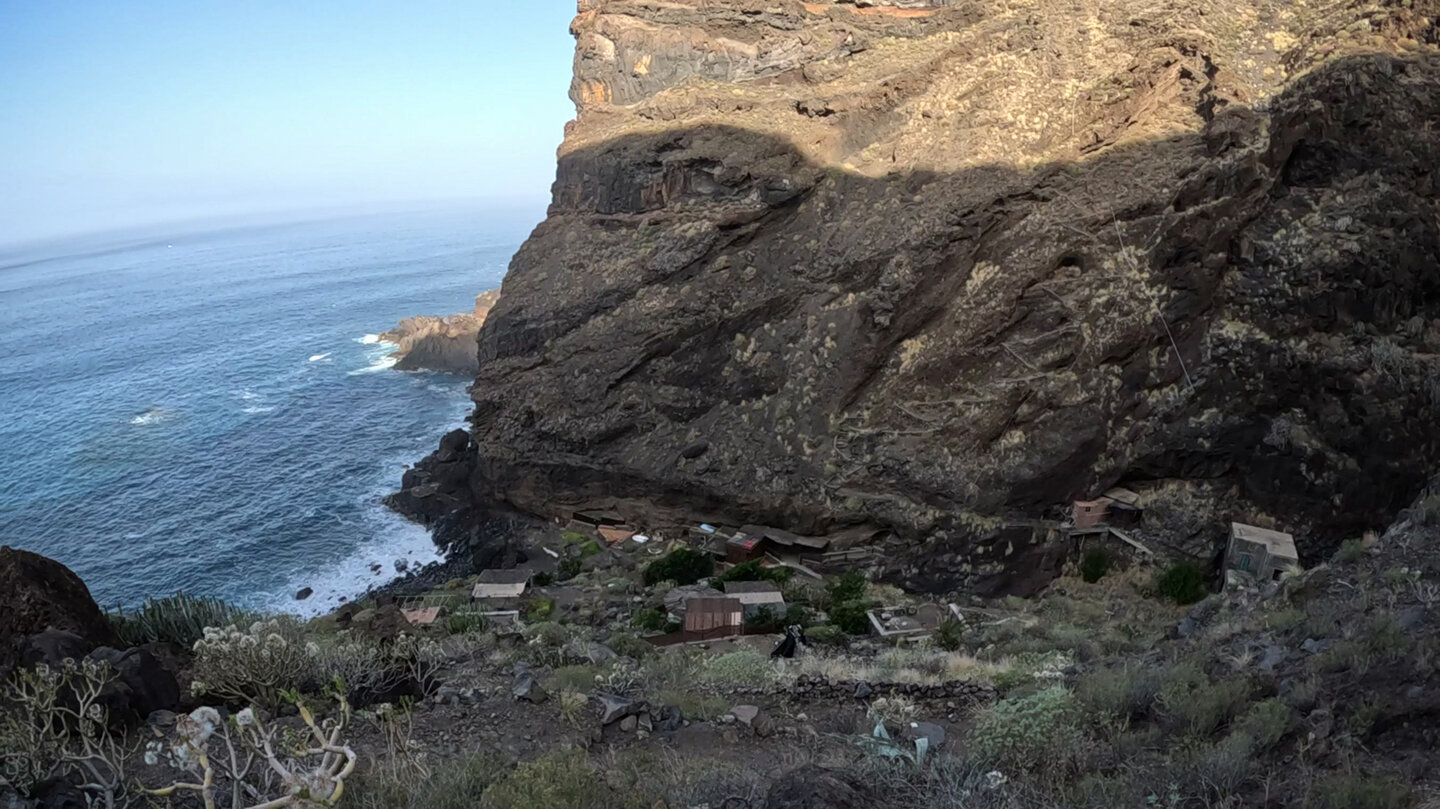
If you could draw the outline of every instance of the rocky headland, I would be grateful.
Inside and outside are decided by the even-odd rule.
[[[380,335],[380,340],[397,345],[394,355],[397,359],[394,368],[401,371],[424,370],[473,376],[478,371],[477,350],[478,332],[499,298],[499,290],[491,290],[477,296],[473,312],[444,316],[417,316],[403,319],[396,327]]]

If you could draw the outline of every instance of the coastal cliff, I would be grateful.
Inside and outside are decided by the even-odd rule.
[[[401,502],[438,496],[451,514],[474,515],[493,502],[546,516],[597,506],[653,520],[707,517],[820,533],[858,524],[894,532],[887,575],[914,587],[942,589],[1006,580],[1046,541],[1041,519],[1117,483],[1141,491],[1171,548],[1209,554],[1229,517],[1276,520],[1303,537],[1302,556],[1316,556],[1390,518],[1414,496],[1440,456],[1440,171],[1440,2],[1114,2],[867,2],[582,0],[575,23],[574,120],[567,128],[548,216],[516,255],[481,335],[471,434],[408,474]]]
[[[479,368],[476,354],[478,334],[489,313],[500,297],[497,289],[478,295],[472,312],[446,316],[417,316],[404,319],[395,328],[380,335],[381,340],[395,344],[397,361],[393,367],[397,370],[427,370],[469,375],[477,373]]]

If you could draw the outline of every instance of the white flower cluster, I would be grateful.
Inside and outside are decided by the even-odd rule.
[[[193,645],[196,659],[192,689],[197,694],[210,694],[231,700],[276,705],[281,691],[298,688],[314,680],[318,673],[318,647],[303,642],[300,628],[291,622],[272,619],[251,624],[246,630],[233,626],[222,628],[205,628],[203,637]]]

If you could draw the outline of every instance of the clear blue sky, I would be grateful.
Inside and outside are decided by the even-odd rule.
[[[144,224],[245,213],[365,206],[369,204],[459,198],[543,202],[553,177],[555,153],[573,109],[567,97],[574,45],[568,31],[576,0],[242,0],[0,0],[0,243]]]

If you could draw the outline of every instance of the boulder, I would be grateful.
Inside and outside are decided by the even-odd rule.
[[[106,647],[101,647],[90,653],[89,658],[107,664],[116,677],[102,696],[113,715],[128,713],[136,719],[144,719],[157,711],[177,711],[181,706],[181,691],[176,674],[167,668],[160,658],[143,648],[134,648],[124,651]]]
[[[521,663],[517,663],[512,684],[512,694],[516,700],[521,700],[537,704],[543,703],[548,699],[548,695],[539,684],[535,675],[528,665]]]
[[[634,715],[644,710],[646,706],[643,701],[635,701],[615,695],[607,695],[603,694],[597,696],[601,703],[603,710],[601,721],[601,726],[607,726],[626,717]]]
[[[781,774],[770,787],[763,805],[764,809],[868,809],[879,804],[879,796],[872,792],[864,780],[852,773],[808,764]]]
[[[296,601],[302,601],[307,599],[314,593],[313,588],[309,587],[304,587],[297,591],[294,597]]]
[[[0,545],[0,672],[8,669],[15,661],[15,642],[51,628],[68,632],[88,643],[90,649],[113,642],[113,631],[109,622],[92,597],[83,581],[63,564],[38,554]]]
[[[678,730],[684,726],[685,720],[683,712],[678,706],[662,706],[655,719],[654,726],[655,730],[671,732]]]

